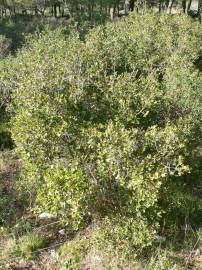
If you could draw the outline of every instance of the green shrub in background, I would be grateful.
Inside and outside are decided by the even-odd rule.
[[[10,148],[12,144],[11,137],[9,132],[8,127],[9,118],[7,113],[6,112],[6,107],[10,99],[10,93],[9,96],[7,91],[3,86],[2,70],[4,65],[4,60],[8,55],[10,51],[11,43],[11,41],[4,36],[0,34],[0,76],[1,80],[0,85],[0,149],[6,148]]]
[[[28,34],[33,33],[37,30],[41,30],[44,29],[44,23],[40,18],[40,17],[28,15],[23,16],[21,15],[11,16],[4,17],[0,19],[0,35],[5,36],[8,41],[9,39],[10,46],[9,46],[11,53],[12,53],[16,51],[24,45],[26,37]]]
[[[3,58],[7,56],[10,50],[11,45],[11,41],[4,36],[2,35],[0,35],[0,58]]]
[[[193,64],[200,54],[201,26],[184,16],[175,17],[164,15],[147,14],[143,16],[133,14],[125,20],[99,27],[89,33],[82,42],[75,32],[65,36],[62,30],[51,32],[47,31],[34,38],[17,56],[12,62],[13,74],[10,79],[13,89],[12,110],[14,114],[12,121],[12,134],[20,157],[23,161],[22,180],[23,189],[31,190],[36,196],[36,206],[39,211],[48,211],[56,214],[60,220],[74,229],[79,229],[94,220],[109,220],[112,226],[108,233],[118,243],[127,243],[131,251],[151,244],[157,232],[167,198],[171,180],[177,182],[179,178],[190,172],[192,163],[188,158],[200,143],[201,127],[201,76]],[[123,241],[124,234],[128,237]]]

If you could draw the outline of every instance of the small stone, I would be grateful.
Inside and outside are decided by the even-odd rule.
[[[166,241],[166,237],[162,236],[156,235],[156,238],[158,242],[165,242]]]
[[[196,256],[200,256],[201,253],[199,247],[197,250],[196,248],[195,255]]]
[[[48,219],[55,218],[55,215],[48,213],[44,212],[40,214],[39,217],[41,219]]]
[[[59,229],[59,234],[64,235],[65,235],[65,229],[61,229],[60,231]]]

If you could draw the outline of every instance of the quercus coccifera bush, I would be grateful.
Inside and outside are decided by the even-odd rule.
[[[35,195],[36,208],[40,211],[47,211],[57,215],[60,220],[75,230],[87,225],[93,220],[106,219],[119,224],[113,235],[118,241],[121,228],[129,231],[128,240],[134,246],[144,246],[150,244],[157,230],[162,211],[160,201],[166,198],[167,181],[171,176],[176,182],[178,177],[188,173],[191,169],[187,161],[192,145],[197,145],[196,132],[200,131],[201,111],[201,75],[192,65],[200,52],[201,26],[184,16],[175,17],[164,15],[146,14],[142,16],[133,13],[126,19],[93,29],[82,42],[74,31],[65,36],[62,30],[46,31],[35,38],[19,53],[13,63],[14,77],[15,81],[12,92],[12,132],[18,153],[23,162],[22,175],[23,186],[32,189]],[[141,238],[136,240],[142,229]]]

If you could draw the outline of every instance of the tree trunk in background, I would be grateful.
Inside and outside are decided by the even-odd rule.
[[[113,7],[110,7],[110,17],[111,21],[113,21],[115,17],[116,11],[116,3],[114,3]]]
[[[125,14],[128,14],[130,10],[130,0],[125,0],[125,5],[124,3],[125,7]]]
[[[102,16],[103,12],[103,4],[102,0],[100,0],[99,9],[100,9],[100,13]]]
[[[119,17],[120,4],[120,0],[117,0],[117,14]]]
[[[55,5],[57,4],[53,5],[52,10],[52,17],[53,15],[56,19],[57,15],[57,5]]]
[[[182,4],[183,12],[186,13],[186,0],[182,0]]]
[[[167,7],[167,13],[171,14],[172,12],[172,8],[175,1],[176,0],[173,0],[169,1],[169,3]]]
[[[198,12],[200,12],[202,7],[202,0],[198,0]]]
[[[158,2],[158,6],[159,12],[161,12],[162,6],[162,1],[160,0]]]
[[[191,7],[192,1],[193,0],[189,0],[187,7],[187,14],[189,12]]]
[[[130,11],[134,11],[135,1],[136,0],[130,0],[130,7],[129,5]]]
[[[198,12],[200,24],[202,21],[201,17],[202,5],[202,0],[198,0]]]

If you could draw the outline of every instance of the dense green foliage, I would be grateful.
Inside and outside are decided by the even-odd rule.
[[[20,269],[22,262],[8,257],[19,257],[39,264],[38,269],[135,269],[140,270],[201,269],[200,252],[202,248],[201,232],[202,199],[201,194],[202,176],[202,116],[202,94],[201,90],[202,76],[202,30],[200,24],[182,13],[189,13],[192,1],[153,1],[105,0],[31,1],[22,0],[18,1],[4,1],[0,3],[0,194],[0,269]],[[202,2],[198,0],[198,12],[191,15],[200,17]],[[179,12],[182,7],[181,14],[171,16],[165,13]],[[127,15],[135,8],[135,12],[124,18],[118,18]]]
[[[133,13],[125,20],[99,27],[93,30],[81,41],[78,34],[74,32],[66,34],[60,29],[52,32],[47,31],[30,40],[24,49],[19,52],[8,64],[10,69],[3,65],[1,73],[4,79],[4,85],[8,91],[12,89],[12,133],[19,155],[23,162],[21,174],[21,183],[24,191],[35,194],[35,209],[39,212],[49,212],[58,217],[61,222],[73,230],[83,228],[94,221],[100,222],[105,229],[103,239],[112,244],[113,249],[124,247],[126,256],[136,248],[141,249],[151,244],[157,234],[162,217],[176,206],[177,198],[170,196],[174,185],[179,182],[185,185],[185,176],[194,170],[199,170],[200,158],[194,161],[192,154],[201,144],[201,115],[202,111],[201,74],[194,65],[201,52],[201,26],[184,16],[175,17],[149,14],[142,16]]]

